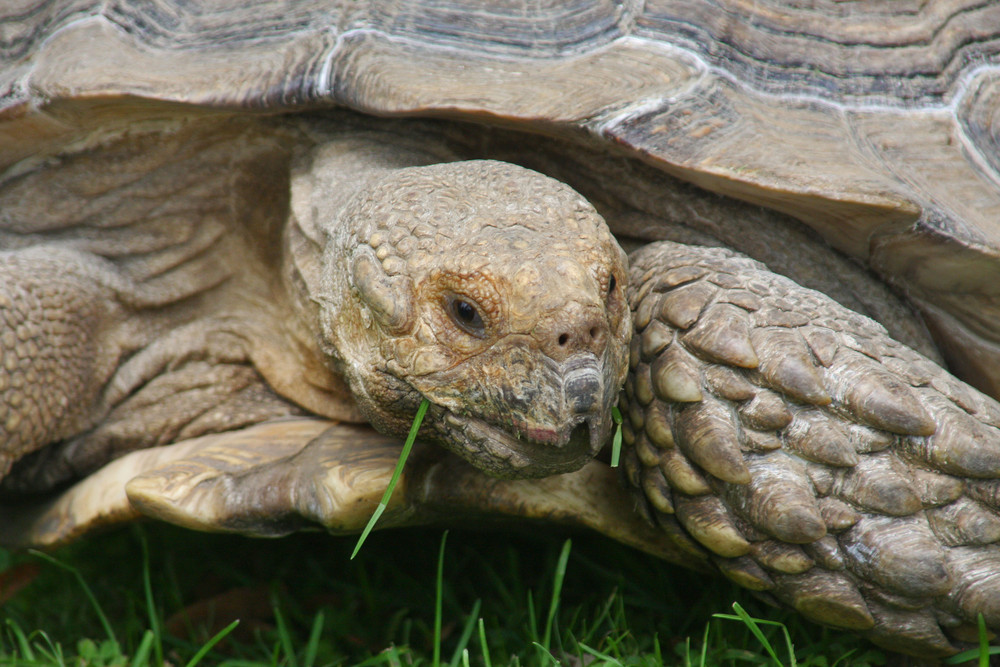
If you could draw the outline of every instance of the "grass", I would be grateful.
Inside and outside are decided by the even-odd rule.
[[[775,665],[860,667],[885,664],[886,656],[855,637],[822,629],[763,605],[727,583],[672,567],[596,536],[574,535],[571,543],[558,536],[493,530],[486,532],[452,530],[446,541],[436,529],[373,532],[357,560],[349,560],[354,540],[307,533],[270,541],[191,533],[168,526],[148,524],[94,537],[54,553],[58,563],[34,555],[0,553],[1,564],[16,571],[27,563],[40,563],[41,574],[0,609],[0,665],[192,665],[317,667],[321,665],[489,667],[707,665],[720,666]],[[712,617],[733,611],[732,601],[739,600],[738,613],[784,623],[778,626]]]
[[[617,406],[612,406],[611,411],[612,416],[615,426],[612,442],[610,466],[615,468],[619,466],[622,441],[622,428],[623,418]]]
[[[352,560],[357,556],[370,533],[374,528],[383,512],[387,507],[392,494],[405,466],[421,424],[430,404],[425,397],[421,402],[417,411],[388,485],[379,503],[359,537],[351,556]]]

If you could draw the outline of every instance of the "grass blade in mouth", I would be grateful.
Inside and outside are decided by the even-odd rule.
[[[611,459],[611,467],[618,467],[620,458],[622,438],[622,426],[623,418],[617,406],[613,406],[611,410],[612,417],[615,424],[615,432],[613,437]]]
[[[397,483],[410,452],[420,426],[429,406],[429,401],[425,398],[421,403],[416,414],[405,442],[391,479],[375,511],[359,537],[358,541],[351,555],[352,561],[357,554],[371,531],[386,508],[393,491]]]

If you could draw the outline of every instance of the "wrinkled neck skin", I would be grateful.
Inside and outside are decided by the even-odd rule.
[[[572,471],[587,463],[607,441],[612,427],[611,411],[626,373],[631,323],[624,292],[627,270],[625,256],[592,206],[566,185],[517,166],[491,161],[448,162],[368,134],[337,137],[300,159],[292,176],[292,216],[286,241],[289,286],[333,368],[346,378],[364,415],[380,431],[404,436],[422,399],[431,402],[420,436],[439,443],[493,476],[532,477]]]

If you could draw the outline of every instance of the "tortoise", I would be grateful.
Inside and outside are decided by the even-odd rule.
[[[583,525],[687,567],[716,571],[821,623],[860,632],[882,646],[924,657],[948,656],[975,637],[976,614],[1000,630],[1000,372],[997,100],[1000,6],[962,3],[830,5],[579,1],[567,3],[303,2],[133,3],[80,1],[69,5],[31,1],[3,9],[0,210],[0,412],[0,540],[11,546],[51,546],[142,514],[197,529],[273,536],[316,525],[339,534],[359,531],[378,501],[418,403],[431,401],[418,448],[380,525],[393,526],[495,516]],[[624,474],[610,468],[603,453],[616,400],[624,416]]]

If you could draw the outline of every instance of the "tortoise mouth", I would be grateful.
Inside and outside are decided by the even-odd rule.
[[[577,417],[564,429],[530,428],[520,429],[513,433],[479,418],[457,414],[441,406],[432,405],[432,413],[439,427],[442,445],[463,458],[477,468],[495,477],[508,478],[540,477],[575,471],[594,458],[603,445],[602,429],[598,415],[582,415]]]

